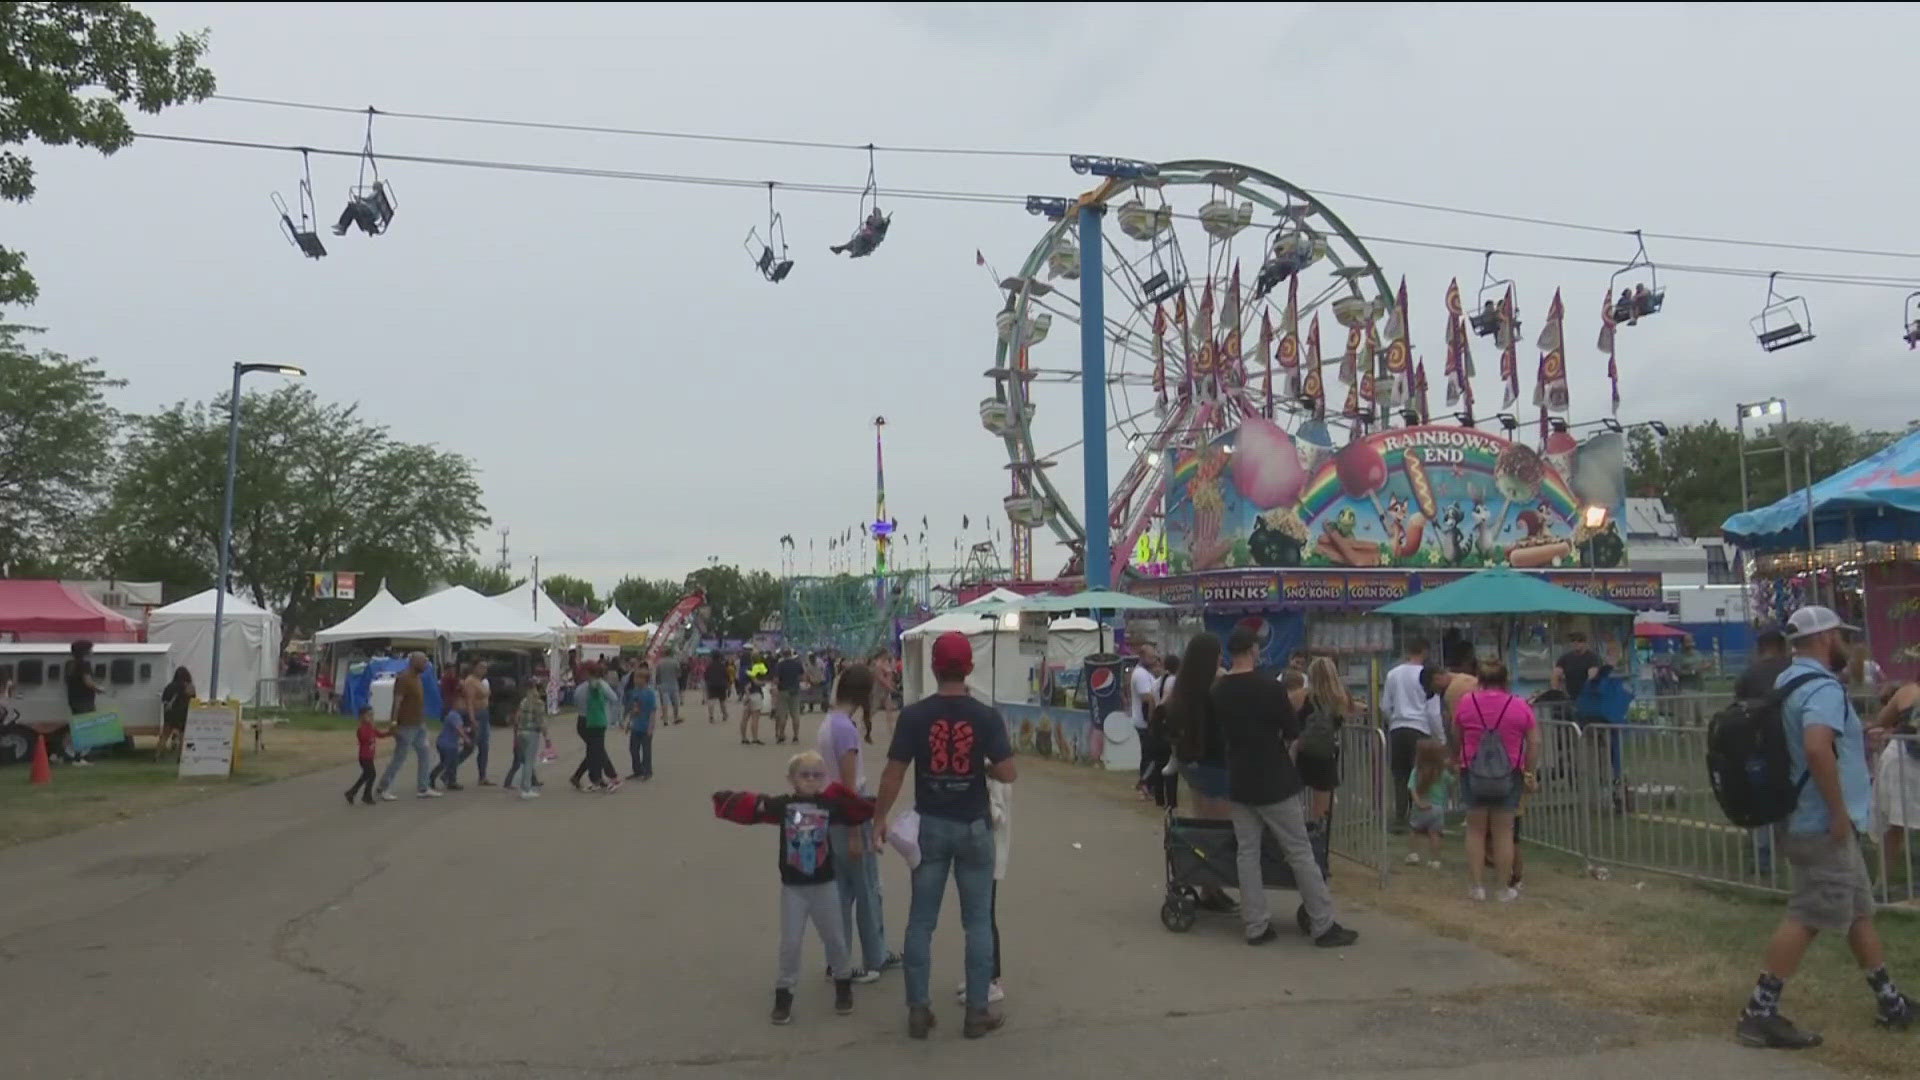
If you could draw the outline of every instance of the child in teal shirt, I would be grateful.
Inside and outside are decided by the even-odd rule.
[[[1416,746],[1415,767],[1407,782],[1413,808],[1409,818],[1412,848],[1405,861],[1410,865],[1417,865],[1423,860],[1418,848],[1418,838],[1425,837],[1429,848],[1427,865],[1435,870],[1441,867],[1440,854],[1446,816],[1458,778],[1450,760],[1445,744],[1434,738],[1422,738]]]

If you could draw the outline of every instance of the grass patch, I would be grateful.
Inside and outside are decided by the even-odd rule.
[[[1378,890],[1372,873],[1334,874],[1342,902],[1375,909],[1516,959],[1549,975],[1559,991],[1590,1003],[1658,1019],[1678,1029],[1711,1038],[1729,1039],[1735,1017],[1759,971],[1761,950],[1783,912],[1783,899],[1618,869],[1603,883],[1587,875],[1580,860],[1529,845],[1525,847],[1526,899],[1512,906],[1468,902],[1461,845],[1456,832],[1448,841],[1447,866],[1439,872],[1394,865],[1387,888]],[[1872,998],[1840,935],[1821,935],[1787,989],[1782,1010],[1828,1040],[1808,1058],[1826,1066],[1866,1076],[1913,1076],[1916,1047],[1913,1035],[1893,1035],[1874,1028]],[[1094,791],[1149,816],[1160,811],[1133,796],[1132,773],[1090,769],[1023,757],[1021,769]],[[1890,970],[1912,994],[1920,984],[1920,916],[1892,909],[1877,919]],[[1404,854],[1396,839],[1389,856]]]
[[[175,760],[154,761],[152,739],[141,739],[132,755],[104,758],[86,767],[55,765],[52,784],[31,786],[27,767],[12,767],[0,772],[0,848],[136,817],[155,810],[354,761],[355,745],[350,730],[323,725],[307,728],[291,722],[266,729],[263,749],[255,750],[249,732],[242,751],[240,766],[230,778],[178,778]]]

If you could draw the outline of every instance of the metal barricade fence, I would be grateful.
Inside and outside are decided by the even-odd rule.
[[[1539,788],[1525,797],[1522,806],[1521,834],[1524,840],[1568,855],[1583,856],[1588,840],[1587,824],[1593,800],[1581,785],[1582,735],[1580,727],[1572,721],[1545,719],[1540,721],[1542,739],[1541,758],[1535,768]]]
[[[1884,903],[1920,907],[1920,837],[1915,834],[1920,831],[1920,733],[1894,736],[1886,747],[1869,762],[1875,780],[1873,825],[1877,843],[1876,874],[1877,898]]]
[[[1388,825],[1394,809],[1393,778],[1389,764],[1386,733],[1376,727],[1351,722],[1340,729],[1340,782],[1336,791],[1329,838],[1330,851],[1377,872],[1381,887],[1386,883],[1388,863]]]

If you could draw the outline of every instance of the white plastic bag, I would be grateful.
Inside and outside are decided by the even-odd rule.
[[[888,827],[887,840],[889,846],[903,856],[910,870],[917,868],[920,860],[920,851],[918,843],[918,832],[920,821],[917,811],[909,809],[896,816]]]

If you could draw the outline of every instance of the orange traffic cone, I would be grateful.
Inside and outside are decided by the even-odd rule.
[[[38,734],[31,764],[30,785],[45,785],[51,783],[52,777],[44,734]]]

